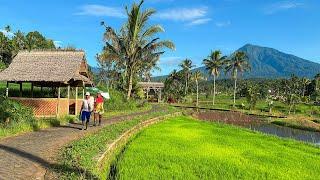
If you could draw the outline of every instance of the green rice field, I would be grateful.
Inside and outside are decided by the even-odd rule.
[[[181,116],[179,117],[171,118],[165,121],[145,129],[130,141],[122,153],[118,155],[118,159],[114,164],[113,171],[109,172],[109,177],[119,179],[319,179],[320,171],[320,148],[297,141],[275,137],[232,126],[196,120],[190,117]]]

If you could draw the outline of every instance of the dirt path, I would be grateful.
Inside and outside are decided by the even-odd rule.
[[[80,131],[81,124],[70,124],[70,126],[66,126],[54,128],[51,128],[35,132],[28,133],[14,137],[7,138],[3,140],[0,140],[0,180],[13,179],[45,179],[46,173],[48,168],[56,165],[55,163],[55,159],[59,149],[68,143],[84,136],[88,133],[94,132],[107,125],[124,120],[128,120],[139,115],[147,114],[153,111],[158,111],[159,107],[153,107],[152,110],[130,114],[129,115],[114,117],[107,120],[104,120],[102,126],[98,127],[91,127],[86,131]]]

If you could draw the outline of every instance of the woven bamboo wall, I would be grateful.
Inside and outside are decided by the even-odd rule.
[[[70,115],[74,115],[75,111],[75,104],[76,100],[72,99],[70,99],[70,107],[68,104],[68,99],[66,98],[60,98],[59,102],[57,98],[10,98],[12,99],[20,102],[24,105],[32,108],[35,116],[38,117],[52,117],[68,115],[68,112],[73,113]],[[82,100],[78,100],[78,105],[77,112],[79,113],[82,104]],[[59,108],[58,106],[59,103]]]

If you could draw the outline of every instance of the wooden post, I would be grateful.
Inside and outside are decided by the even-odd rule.
[[[59,116],[60,106],[60,95],[61,97],[60,92],[61,94],[60,89],[60,85],[58,88],[58,98],[57,107],[56,116],[58,117]]]
[[[68,108],[67,112],[68,116],[70,112],[69,113],[70,99],[70,86],[68,83],[67,94],[68,101],[68,105],[67,109]]]
[[[82,95],[83,96],[82,99],[84,99],[85,95],[85,86],[83,84]]]
[[[9,82],[7,80],[6,91],[6,97],[9,97]]]
[[[160,88],[158,100],[159,103],[161,103],[161,97],[162,99],[161,94],[162,96],[161,92],[162,94],[161,89],[162,88]]]
[[[31,98],[33,98],[34,94],[33,92],[34,88],[33,82],[31,82]]]
[[[149,96],[149,88],[147,88],[147,94],[146,92],[147,100],[148,102]]]
[[[20,82],[20,97],[22,97],[22,82]]]
[[[75,116],[77,116],[78,108],[77,109],[78,105],[78,87],[76,87],[76,91],[75,95],[76,93],[75,98]]]

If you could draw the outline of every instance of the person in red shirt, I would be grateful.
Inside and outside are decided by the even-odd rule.
[[[104,112],[104,108],[103,103],[104,105],[104,100],[101,94],[101,92],[98,92],[97,96],[95,100],[94,109],[94,124],[96,127],[96,123],[98,119],[98,124],[100,127],[101,123],[102,116]]]

